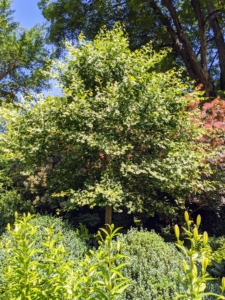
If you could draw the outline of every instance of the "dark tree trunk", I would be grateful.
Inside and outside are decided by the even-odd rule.
[[[209,1],[208,3],[209,23],[214,33],[214,35],[216,46],[218,50],[219,63],[220,69],[220,88],[221,90],[225,90],[225,43],[224,41],[222,29],[219,22],[219,17],[216,10],[214,8],[212,1]]]
[[[204,48],[201,54],[203,55],[201,63],[198,59],[193,50],[190,42],[184,32],[182,26],[180,22],[175,8],[173,5],[171,0],[162,0],[162,4],[166,7],[169,13],[175,27],[173,27],[169,18],[165,15],[163,13],[154,0],[150,0],[150,5],[154,11],[159,17],[162,23],[166,28],[171,37],[174,47],[177,52],[181,57],[184,63],[191,78],[195,80],[196,85],[203,84],[203,88],[205,91],[206,96],[213,95],[213,86],[212,81],[206,67],[206,55]],[[201,36],[201,41],[204,45],[206,42],[204,34],[205,34],[205,30],[204,25],[202,21],[201,11],[199,11],[200,7],[196,7],[196,12],[198,11],[198,22],[201,27],[200,30],[202,29]]]
[[[108,205],[105,207],[105,224],[111,225],[112,223],[112,206]]]
[[[197,18],[200,36],[201,57],[201,65],[205,73],[206,71],[207,73],[207,47],[206,30],[206,26],[205,19],[202,13],[200,4],[199,0],[191,0],[191,4],[194,10],[195,14]]]

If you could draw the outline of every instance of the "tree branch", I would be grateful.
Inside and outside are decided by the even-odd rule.
[[[218,55],[218,53],[216,53],[212,60],[212,61],[208,70],[208,72],[210,72],[212,67],[215,60]]]
[[[16,66],[16,62],[14,62],[11,66],[0,74],[0,80],[1,80],[6,76],[13,70],[14,70]]]
[[[213,92],[213,88],[211,79],[207,71],[206,67],[204,68],[197,58],[193,50],[190,42],[188,38],[184,32],[177,13],[175,8],[171,0],[162,0],[162,4],[166,7],[170,14],[172,20],[176,29],[176,33],[173,28],[169,19],[166,15],[164,15],[161,9],[154,0],[149,1],[151,7],[154,11],[159,17],[162,23],[166,28],[172,39],[173,43],[175,49],[182,58],[188,71],[190,75],[196,82],[196,84],[203,84],[207,96]]]
[[[218,15],[216,13],[216,9],[215,11],[213,1],[209,1],[208,4],[208,11],[211,16],[209,19],[209,23],[214,33],[215,40],[217,49],[218,49],[219,60],[220,72],[220,86],[221,90],[225,90],[225,43],[223,35],[223,32]]]
[[[208,15],[205,20],[205,23],[215,14],[218,12],[222,11],[218,9],[216,10],[215,10]]]
[[[201,6],[199,0],[191,0],[191,4],[194,10],[195,14],[197,18],[199,30],[200,35],[201,53],[201,62],[202,66],[205,71],[207,70],[207,61],[206,44],[207,46],[206,37],[206,29],[204,17],[201,10]]]
[[[206,42],[207,43],[212,41],[215,40],[215,37],[211,37],[213,38],[209,38]],[[201,45],[200,48],[199,48],[197,53],[196,54],[197,58],[198,56],[201,52]]]

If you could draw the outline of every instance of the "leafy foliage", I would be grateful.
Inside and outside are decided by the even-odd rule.
[[[186,68],[187,73],[197,84],[201,83],[204,85],[203,89],[212,94],[215,93],[215,89],[225,90],[225,45],[223,27],[224,29],[225,13],[224,6],[220,0],[171,1],[165,0],[161,1],[131,0],[104,1],[100,0],[91,1],[57,0],[59,1],[39,0],[39,6],[42,11],[45,18],[49,21],[48,34],[49,41],[56,45],[60,51],[64,45],[63,40],[77,41],[78,34],[82,31],[88,38],[93,40],[100,28],[104,25],[108,28],[112,28],[113,24],[118,21],[122,22],[126,27],[127,32],[129,33],[130,45],[131,49],[136,49],[152,41],[156,50],[168,47],[172,47],[173,51],[168,59],[164,61],[162,68],[166,69],[183,64]]]
[[[22,166],[21,174],[26,177],[24,183],[27,191],[31,193],[30,198],[35,206],[58,208],[60,203],[62,209],[72,209],[89,204],[89,207],[111,205],[118,211],[124,209],[129,212],[145,211],[149,214],[173,214],[177,208],[184,204],[184,195],[193,190],[196,185],[206,186],[210,189],[207,180],[200,182],[201,174],[210,172],[207,165],[203,163],[205,153],[196,146],[197,129],[193,127],[184,111],[188,101],[183,95],[190,85],[183,82],[181,72],[173,70],[161,73],[159,67],[167,52],[154,53],[150,44],[134,52],[129,51],[128,38],[120,26],[116,25],[113,31],[102,29],[93,43],[89,43],[81,35],[79,45],[75,46],[67,45],[68,56],[64,62],[59,62],[56,75],[64,90],[63,97],[49,97],[33,106],[29,104],[18,109],[4,109],[2,114],[7,130],[1,136],[1,144],[4,156],[19,161]]]
[[[212,261],[212,265],[208,267],[207,272],[208,270],[208,273],[212,276],[220,277],[224,277],[225,275],[225,265],[224,261],[223,261],[219,263],[213,260]]]
[[[183,261],[184,276],[182,281],[186,288],[185,292],[181,294],[177,293],[176,299],[201,299],[206,296],[210,296],[219,297],[216,299],[224,299],[225,297],[222,296],[225,290],[225,278],[222,279],[221,295],[215,294],[210,292],[206,292],[206,282],[214,279],[208,276],[207,269],[209,262],[207,255],[208,250],[207,246],[208,240],[208,236],[207,232],[202,233],[204,234],[199,234],[199,227],[201,223],[201,216],[197,215],[196,224],[191,220],[189,219],[189,215],[187,211],[185,213],[186,228],[182,227],[190,243],[190,248],[184,247],[184,241],[180,241],[180,230],[178,225],[175,225],[174,229],[177,240],[176,246],[183,252],[188,259],[188,261],[184,260]],[[197,263],[201,263],[201,273],[198,272]]]
[[[44,243],[48,237],[48,231],[45,229],[48,228],[53,227],[53,231],[51,236],[53,240],[56,240],[55,246],[57,246],[62,242],[66,252],[64,256],[64,261],[70,260],[77,264],[83,259],[88,250],[85,241],[81,239],[80,234],[76,233],[66,222],[59,218],[53,217],[49,215],[42,216],[38,215],[29,220],[30,226],[37,228],[31,238],[34,242],[31,246],[32,249],[38,249],[41,251],[35,256],[35,259],[43,259],[43,253],[45,246],[41,243]],[[1,239],[3,244],[10,243],[10,247],[16,247],[16,244],[12,236],[10,231],[6,231],[6,232],[2,234]],[[1,246],[0,251],[0,271],[1,277],[3,274],[3,270],[6,265],[6,255],[11,255],[10,253],[6,254]],[[0,279],[3,280],[3,277]]]
[[[211,265],[208,270],[208,271],[212,276],[221,277],[225,276],[225,264],[224,266],[225,256],[224,252],[225,248],[225,243],[224,236],[220,236],[222,237],[210,239],[212,240],[208,243],[210,243],[211,250],[210,257],[211,261]]]
[[[0,103],[3,101],[11,102],[17,100],[18,93],[26,93],[32,91],[39,92],[44,88],[49,87],[48,80],[48,76],[41,71],[45,70],[49,65],[49,54],[45,46],[44,29],[38,25],[28,30],[20,28],[19,23],[13,21],[12,14],[10,7],[12,0],[1,0],[0,3],[0,50]]]
[[[218,235],[216,236],[223,235],[223,225],[222,223],[224,210],[223,205],[224,185],[225,181],[224,174],[224,133],[225,101],[218,97],[210,102],[204,102],[202,106],[199,101],[195,102],[191,101],[188,105],[188,109],[190,112],[190,117],[193,123],[200,128],[204,128],[204,130],[199,138],[198,142],[201,146],[209,155],[206,162],[210,164],[213,171],[212,175],[206,174],[206,175],[214,185],[215,189],[210,191],[204,188],[197,196],[190,195],[190,199],[191,207],[195,209],[203,208],[201,215],[205,215],[203,219],[203,224],[204,228],[207,228],[207,232]],[[201,106],[201,111],[196,107]],[[214,222],[209,222],[211,218]],[[208,227],[206,223],[208,223]]]
[[[46,239],[47,235],[45,228],[49,228],[52,226],[54,229],[54,233],[52,237],[55,238],[61,236],[60,240],[61,240],[67,253],[71,254],[70,255],[69,259],[76,261],[76,260],[80,261],[88,251],[87,247],[85,243],[84,239],[81,238],[80,233],[75,231],[67,222],[62,220],[61,218],[55,217],[48,215],[40,216],[42,215],[38,215],[31,219],[29,223],[33,226],[38,226],[37,230],[35,234],[35,238],[36,238],[40,248],[42,243]],[[68,257],[65,258],[68,259]]]
[[[0,208],[1,206],[0,213],[0,232],[4,231],[7,223],[13,223],[14,219],[14,212],[17,211],[21,213],[34,212],[34,208],[32,206],[31,202],[23,193],[24,189],[23,182],[25,178],[18,173],[22,170],[21,166],[17,160],[12,160],[4,156],[2,152],[2,147],[0,150]]]
[[[9,239],[3,240],[1,246],[5,254],[5,258],[3,268],[3,276],[0,288],[1,290],[0,299],[4,299],[8,298],[13,300],[20,299],[24,300],[27,299],[63,299],[67,300],[78,299],[99,299],[113,300],[128,287],[127,283],[129,280],[123,277],[121,273],[124,264],[114,264],[120,259],[126,257],[120,253],[121,245],[119,240],[116,245],[111,240],[118,235],[118,229],[114,230],[113,226],[109,227],[108,232],[103,229],[105,239],[103,239],[102,234],[98,233],[103,243],[96,252],[92,251],[81,263],[74,268],[74,263],[70,260],[71,254],[64,248],[64,244],[62,240],[62,233],[55,234],[53,226],[43,228],[47,233],[41,244],[37,244],[37,239],[36,234],[38,227],[30,223],[32,216],[25,214],[21,220],[16,219],[15,228],[9,232]],[[93,265],[91,257],[95,257],[96,261]],[[11,226],[8,226],[9,231]]]
[[[183,288],[178,276],[178,274],[182,277],[183,271],[180,262],[183,257],[176,249],[173,244],[165,243],[163,239],[153,231],[149,232],[142,229],[139,231],[136,229],[131,229],[128,233],[123,235],[120,240],[124,245],[122,252],[128,257],[129,265],[123,269],[123,275],[131,279],[131,285],[119,299],[132,299],[136,300],[149,299],[174,299],[176,291],[182,292]]]
[[[52,299],[55,297],[64,297],[67,291],[63,288],[64,282],[67,278],[69,270],[68,268],[70,263],[61,264],[65,256],[65,251],[61,242],[58,246],[54,245],[59,241],[59,237],[53,239],[53,228],[47,229],[48,234],[47,239],[43,240],[44,251],[38,247],[32,247],[37,240],[34,236],[37,230],[37,226],[32,226],[29,222],[31,216],[24,217],[21,221],[16,221],[14,230],[10,232],[11,241],[6,239],[2,246],[4,252],[5,250],[5,261],[6,263],[3,270],[4,274],[4,281],[1,287],[1,295],[2,299],[8,298],[13,299],[18,299],[19,297],[22,299],[32,298],[39,299]],[[42,258],[37,259],[42,253]]]

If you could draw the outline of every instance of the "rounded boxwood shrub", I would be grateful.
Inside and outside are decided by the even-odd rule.
[[[123,275],[131,279],[131,285],[119,299],[121,300],[130,299],[134,300],[153,299],[161,300],[170,299],[175,299],[175,292],[183,293],[183,288],[179,276],[183,277],[182,259],[184,259],[183,255],[179,252],[173,244],[166,243],[162,238],[153,231],[149,232],[144,230],[131,229],[127,234],[120,235],[119,239],[124,246],[122,253],[127,255],[127,260],[129,264],[124,268],[122,270]]]
[[[209,292],[217,294],[220,294],[221,292],[221,278],[214,278],[214,280],[212,281],[208,281],[206,284],[206,288],[205,292]],[[206,296],[205,295],[204,300],[213,300],[218,299],[213,296]]]
[[[74,230],[69,224],[69,223],[65,221],[58,217],[54,217],[50,215],[46,215],[42,216],[40,215],[35,216],[37,217],[30,219],[30,223],[35,226],[38,226],[38,229],[36,233],[39,242],[40,240],[40,243],[47,234],[47,232],[43,229],[53,226],[54,230],[54,233],[53,238],[59,235],[61,235],[61,242],[62,242],[64,247],[65,247],[66,252],[68,252],[70,256],[69,258],[72,260],[76,260],[80,261],[88,251],[86,244],[86,242],[80,237],[79,233]]]
[[[87,245],[86,245],[85,241],[81,239],[78,232],[77,232],[65,221],[60,218],[49,215],[37,215],[29,221],[33,225],[38,227],[38,228],[35,234],[35,238],[37,240],[32,247],[43,248],[42,243],[46,238],[48,234],[45,228],[48,228],[52,226],[54,234],[53,233],[53,238],[61,236],[60,241],[63,245],[67,254],[66,259],[69,259],[75,262],[82,260],[82,259],[88,251]],[[2,242],[3,241],[11,238],[8,232],[5,232],[1,237]],[[0,246],[0,266],[4,259],[4,255]]]
[[[82,240],[77,232],[66,222],[59,218],[48,215],[43,216],[38,215],[29,221],[33,226],[37,226],[37,231],[35,232],[34,239],[36,240],[32,247],[37,249],[46,248],[41,244],[47,239],[48,233],[44,228],[49,228],[52,226],[53,230],[53,234],[52,239],[61,240],[57,243],[62,243],[65,249],[65,261],[73,261],[75,269],[78,263],[83,260],[84,257],[88,250],[87,246],[84,240]],[[3,249],[0,244],[0,295],[2,291],[1,290],[4,286],[5,279],[3,273],[5,266],[5,253]],[[1,241],[3,244],[10,240],[12,247],[14,243],[8,231],[7,231],[1,235]],[[37,255],[39,256],[34,256],[34,259],[39,261],[42,260],[42,254]],[[6,254],[10,256],[10,253]]]

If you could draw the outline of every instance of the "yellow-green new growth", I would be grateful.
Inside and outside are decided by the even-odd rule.
[[[176,300],[177,299],[198,300],[202,300],[206,296],[213,296],[218,298],[216,299],[225,299],[224,296],[209,292],[205,292],[206,286],[206,282],[214,278],[209,278],[206,270],[209,263],[209,259],[205,256],[206,252],[206,248],[208,240],[208,236],[207,232],[204,232],[203,235],[199,234],[199,229],[201,222],[201,216],[198,214],[195,225],[191,219],[190,221],[189,215],[187,211],[185,211],[184,216],[185,221],[187,225],[187,228],[183,228],[188,240],[190,241],[190,247],[189,249],[183,245],[183,241],[179,240],[180,234],[179,226],[175,225],[174,229],[177,240],[176,246],[183,252],[187,259],[182,261],[184,273],[184,278],[181,280],[184,284],[187,293],[181,294],[177,294]],[[198,272],[197,263],[201,261],[202,271],[200,275]],[[225,289],[225,280],[223,277],[222,282],[221,293],[224,293]],[[197,246],[196,248],[197,243],[201,243],[202,246],[201,251],[198,251]],[[193,223],[193,226],[190,225]],[[188,288],[186,289],[186,285]]]

